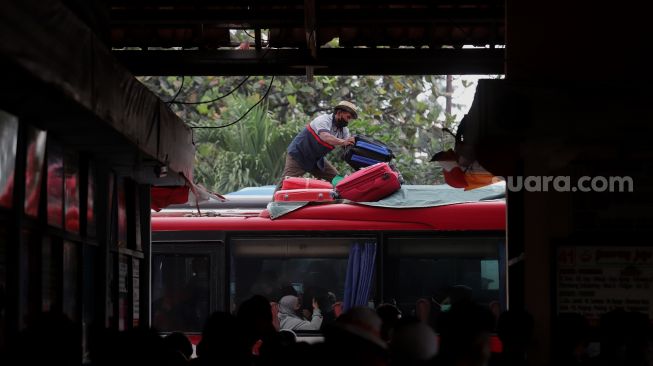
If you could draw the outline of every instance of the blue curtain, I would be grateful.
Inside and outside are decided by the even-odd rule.
[[[363,243],[354,243],[350,250],[345,286],[344,311],[357,306],[367,306],[372,284],[372,280],[375,266],[376,246],[376,242],[367,242]]]

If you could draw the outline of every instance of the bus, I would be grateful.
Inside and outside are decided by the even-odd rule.
[[[272,186],[257,192],[227,195],[227,201],[204,204],[199,209],[177,205],[152,215],[152,295],[151,306],[152,326],[162,331],[200,332],[204,320],[214,311],[235,311],[240,303],[256,293],[276,302],[282,294],[295,293],[302,299],[303,308],[310,310],[312,298],[327,297],[332,304],[377,306],[384,303],[394,303],[405,315],[413,315],[420,300],[435,308],[447,301],[447,291],[455,287],[466,288],[477,303],[506,309],[506,208],[505,199],[492,194],[490,199],[459,200],[430,207],[392,208],[342,202],[298,205],[279,217],[270,218]],[[440,195],[448,189],[460,196],[462,190],[438,187]]]

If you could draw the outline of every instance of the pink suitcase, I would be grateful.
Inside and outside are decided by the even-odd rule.
[[[317,179],[298,177],[287,177],[283,180],[281,190],[298,189],[332,189],[333,187],[331,183],[329,182]]]
[[[316,201],[320,202],[325,201],[334,201],[334,191],[331,189],[293,189],[289,190],[281,190],[277,191],[274,195],[274,202],[291,201]]]
[[[389,167],[388,163],[378,163],[358,171],[342,179],[336,186],[336,191],[340,198],[344,198],[356,202],[369,202],[376,201],[389,195],[400,189],[399,175]]]

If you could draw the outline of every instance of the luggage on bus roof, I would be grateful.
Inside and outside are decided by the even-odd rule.
[[[385,208],[396,209],[417,208],[432,207],[469,202],[476,202],[496,200],[501,200],[505,199],[505,182],[500,182],[494,184],[472,190],[466,191],[462,189],[453,188],[447,185],[404,185],[397,191],[393,194],[376,202],[362,202],[350,203],[355,204]],[[271,218],[275,219],[288,213],[299,209],[310,203],[308,202],[270,202],[267,207]],[[311,202],[311,204],[323,204],[318,202]],[[347,204],[351,201],[345,201]]]

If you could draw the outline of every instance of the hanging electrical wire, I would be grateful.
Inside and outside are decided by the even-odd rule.
[[[195,102],[169,102],[169,104],[191,105],[196,105],[212,103],[222,99],[230,95],[240,88],[251,76],[248,76],[241,80],[237,86],[227,93],[223,95],[213,99],[212,100]]]
[[[224,128],[235,124],[239,122],[253,110],[257,106],[264,100],[266,99],[272,87],[274,80],[274,75],[272,78],[264,95],[253,105],[240,117],[234,121],[224,125],[216,126],[192,126],[191,129],[215,129]]]
[[[178,97],[184,86],[185,78],[185,76],[182,76],[181,85],[177,92],[176,93],[171,100],[165,102],[166,104],[170,104],[174,103],[177,97]]]

